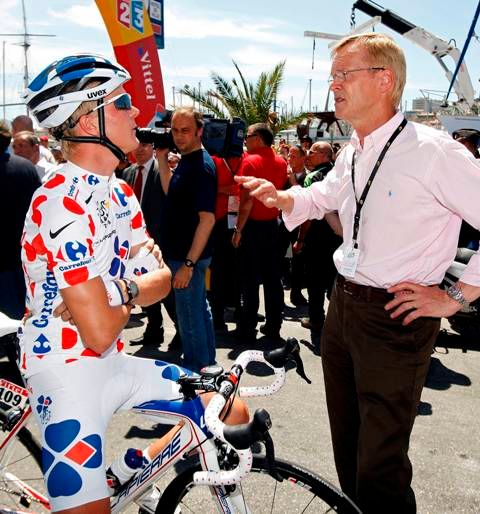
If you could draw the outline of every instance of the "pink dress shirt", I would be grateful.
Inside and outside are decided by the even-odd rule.
[[[403,281],[429,285],[440,283],[455,256],[462,217],[476,228],[480,228],[480,164],[463,146],[448,135],[426,126],[409,122],[389,149],[373,182],[362,210],[358,239],[360,255],[355,275],[351,280],[357,283],[384,288]],[[341,268],[345,248],[351,247],[354,215],[356,207],[351,177],[352,156],[356,150],[355,173],[355,192],[359,198],[382,149],[404,117],[398,113],[386,123],[366,137],[362,148],[355,132],[349,144],[338,156],[335,166],[323,181],[314,183],[310,188],[293,187],[289,190],[294,197],[294,207],[290,214],[283,213],[283,218],[289,231],[307,219],[322,218],[325,213],[337,210],[343,227],[343,243],[333,255],[337,269]],[[472,258],[461,280],[475,286],[480,286],[480,254],[476,253]]]

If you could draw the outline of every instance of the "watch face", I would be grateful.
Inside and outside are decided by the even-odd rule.
[[[139,289],[137,284],[135,281],[131,280],[130,283],[130,289],[131,295],[133,299],[139,296]]]

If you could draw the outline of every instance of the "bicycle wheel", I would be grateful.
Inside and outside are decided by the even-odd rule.
[[[280,483],[269,475],[265,457],[255,456],[253,460],[252,470],[246,478],[237,487],[241,488],[245,502],[251,512],[256,514],[273,513],[283,514],[306,513],[318,514],[330,512],[336,512],[342,514],[359,514],[360,510],[339,490],[328,482],[311,472],[294,464],[277,459],[276,463],[277,471],[284,480]],[[157,506],[156,514],[174,514],[176,507],[180,508],[182,514],[193,513],[199,513],[203,514],[217,512],[215,503],[212,499],[209,488],[204,486],[193,486],[193,473],[202,469],[198,463],[184,471],[175,478],[165,490]]]
[[[4,450],[0,454],[0,511],[9,509],[13,511],[18,510],[31,513],[45,513],[50,511],[45,489],[41,467],[41,447],[28,428],[23,427]]]

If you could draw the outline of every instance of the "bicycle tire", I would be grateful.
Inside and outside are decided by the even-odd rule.
[[[7,472],[12,474],[32,488],[44,495],[46,495],[41,464],[41,447],[37,440],[27,427],[22,427],[6,449],[0,455],[0,507],[8,508],[12,510],[19,509],[23,512],[40,513],[50,512],[48,508],[42,503],[31,498],[12,480],[6,476]]]
[[[297,512],[319,514],[323,512],[336,512],[340,514],[357,514],[362,513],[345,494],[327,481],[308,470],[297,465],[281,459],[276,459],[277,470],[284,480],[280,483],[269,475],[266,458],[262,456],[254,456],[252,469],[247,478],[240,484],[247,504],[253,513],[284,513],[293,514]],[[201,471],[200,463],[195,463],[175,477],[165,490],[156,508],[156,514],[174,514],[177,507],[188,513],[195,512],[205,514],[211,512],[217,512],[208,487],[204,486],[193,486],[193,474],[197,471]],[[245,492],[246,481],[252,481],[250,485],[254,490]],[[266,484],[270,484],[274,491],[266,491]],[[192,492],[195,497],[190,499],[192,503],[187,503],[188,497]],[[277,493],[279,504],[273,505],[277,500]],[[280,486],[283,490],[279,493]]]

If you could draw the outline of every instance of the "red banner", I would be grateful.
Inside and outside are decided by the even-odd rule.
[[[164,87],[156,43],[151,24],[146,7],[142,0],[95,0],[102,16],[112,43],[117,61],[128,70],[133,79],[126,84],[125,89],[131,94],[134,105],[141,111],[136,119],[139,126],[147,126],[157,111],[164,111],[165,102]]]

